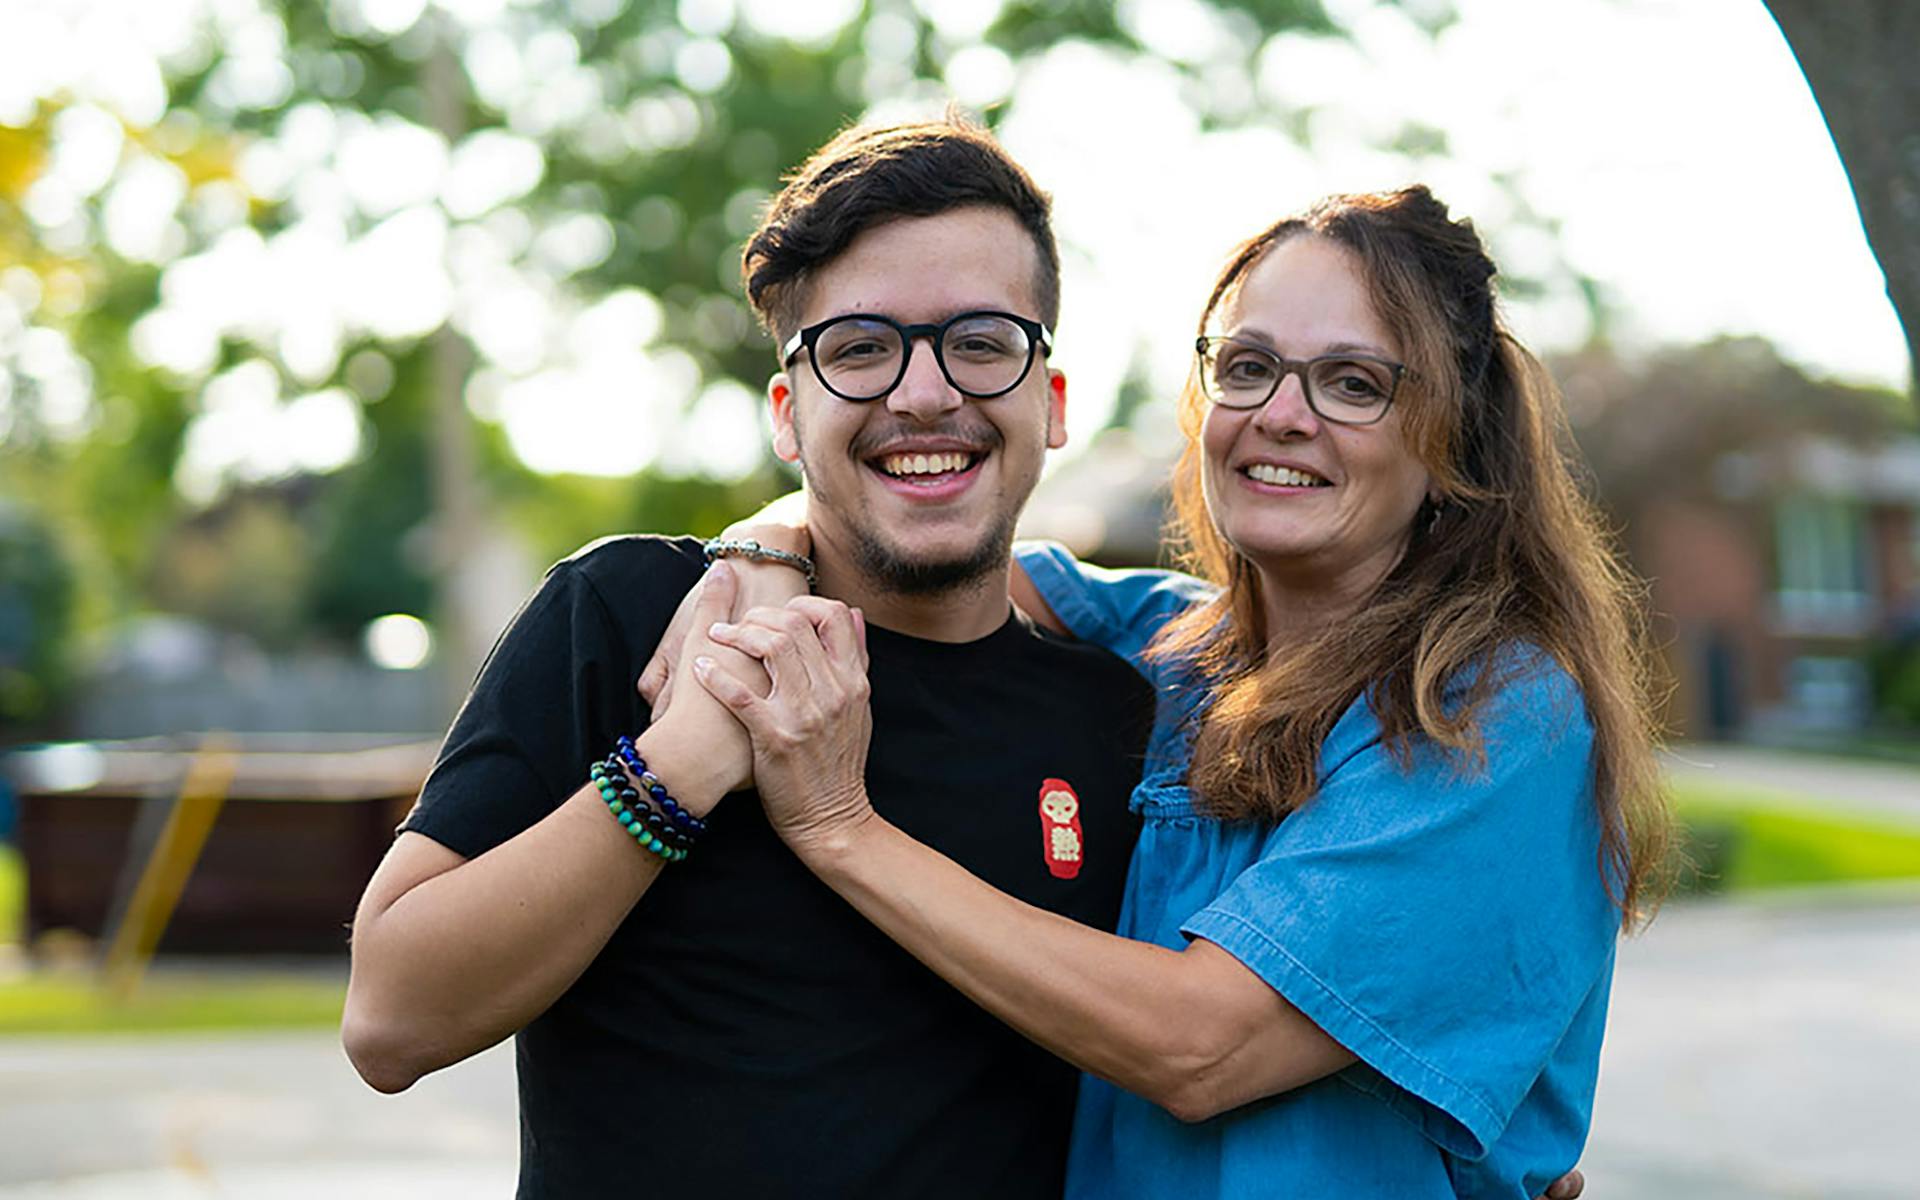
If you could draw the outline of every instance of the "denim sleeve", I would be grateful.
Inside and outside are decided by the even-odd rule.
[[[1423,748],[1407,770],[1381,744],[1377,723],[1363,701],[1344,716],[1324,745],[1321,789],[1274,829],[1259,859],[1181,928],[1227,949],[1362,1061],[1341,1078],[1387,1099],[1443,1149],[1471,1160],[1487,1154],[1550,1061],[1565,1057],[1564,1041],[1590,1038],[1597,1062],[1598,1026],[1585,1018],[1596,995],[1603,1006],[1619,917],[1605,889],[1599,862],[1600,823],[1592,802],[1589,725],[1577,686],[1557,665],[1535,663],[1481,707],[1484,766]]]
[[[1063,546],[1055,542],[1023,541],[1015,545],[1015,558],[1054,611],[1077,637],[1103,647],[1130,662],[1151,681],[1157,681],[1154,665],[1143,660],[1143,651],[1167,619],[1195,604],[1210,600],[1217,593],[1211,585],[1181,573],[1152,569],[1115,570],[1081,563]]]

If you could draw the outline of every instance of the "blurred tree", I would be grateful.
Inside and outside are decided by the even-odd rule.
[[[1920,70],[1914,69],[1914,50],[1920,46],[1920,5],[1907,0],[1764,0],[1795,55],[1825,119],[1850,180],[1866,236],[1885,274],[1887,291],[1907,339],[1914,402],[1920,406]]]
[[[72,570],[46,520],[23,505],[0,502],[0,747],[23,736],[46,717],[66,682],[75,588]]]
[[[62,91],[43,96],[25,120],[0,125],[0,309],[1,488],[48,495],[65,528],[88,531],[82,561],[111,567],[108,592],[121,606],[169,600],[285,641],[291,623],[342,637],[387,611],[424,612],[441,624],[449,674],[461,680],[494,631],[496,610],[462,600],[462,574],[498,529],[531,529],[547,552],[605,528],[709,528],[778,485],[766,466],[735,483],[708,481],[700,435],[646,445],[614,432],[573,452],[594,477],[637,469],[638,484],[553,474],[572,463],[522,463],[501,437],[502,397],[532,394],[555,406],[610,392],[677,427],[702,404],[743,403],[731,380],[758,381],[771,361],[738,291],[736,249],[783,170],[878,101],[934,102],[963,62],[998,61],[1009,88],[1017,62],[1070,41],[1164,62],[1183,78],[1204,123],[1276,122],[1304,137],[1304,115],[1266,110],[1253,83],[1260,53],[1281,32],[1342,35],[1317,0],[1198,0],[1175,39],[1142,7],[1078,0],[1007,0],[976,7],[887,0],[797,6],[732,0],[524,0],[481,4],[181,0],[194,19],[156,54],[163,101],[144,119]],[[300,603],[216,604],[202,586],[248,576],[218,562],[262,541],[268,528]],[[302,473],[329,477],[292,507],[258,487]],[[62,153],[103,162],[82,184],[47,184]],[[1446,4],[1420,0],[1404,10],[1431,31],[1450,20]],[[1422,128],[1402,148],[1435,153],[1435,133]],[[35,344],[4,336],[10,313]]]
[[[297,478],[277,483],[236,488],[219,505],[191,516],[168,529],[143,591],[157,607],[244,634],[266,649],[279,650],[297,645],[306,631],[303,612],[314,572],[311,536],[300,520],[304,497],[315,489],[312,479]]]
[[[1552,369],[1564,390],[1572,431],[1591,472],[1594,492],[1626,534],[1629,553],[1646,503],[1671,498],[1712,499],[1739,481],[1727,477],[1737,461],[1727,456],[1788,448],[1801,436],[1814,435],[1867,444],[1911,425],[1899,397],[1887,391],[1810,378],[1761,338],[1722,338],[1699,346],[1667,349],[1641,359],[1624,359],[1603,344],[1553,359]]]

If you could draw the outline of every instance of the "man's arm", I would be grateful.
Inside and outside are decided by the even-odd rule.
[[[402,833],[368,885],[354,920],[350,980],[342,1022],[342,1041],[357,1071],[376,1090],[397,1093],[424,1075],[495,1044],[545,1011],[583,972],[662,869],[661,859],[633,843],[585,777],[588,764],[580,763],[582,787],[544,819],[471,861],[421,833]],[[681,803],[701,815],[751,776],[745,731],[703,689],[693,688],[675,704],[673,712],[636,739],[640,753]],[[700,629],[727,614],[734,599],[732,571],[711,571],[702,592]],[[702,637],[688,641],[688,653],[712,654],[717,648]]]

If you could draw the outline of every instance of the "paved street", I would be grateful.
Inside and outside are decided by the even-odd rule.
[[[1665,756],[1665,766],[1673,779],[1697,781],[1731,789],[1750,789],[1762,795],[1783,796],[1797,802],[1844,812],[1920,825],[1920,766],[1904,763],[1831,758],[1751,746],[1700,743],[1675,746]]]
[[[1910,1147],[1920,1104],[1920,890],[1906,887],[1672,907],[1646,936],[1623,946],[1587,1170],[1591,1200],[1890,1199],[1915,1195]],[[505,1046],[429,1079],[400,1097],[381,1097],[360,1085],[329,1033],[205,1037],[194,1036],[0,1040],[0,1200],[195,1200],[224,1197],[296,1200],[350,1194],[370,1200],[511,1195],[515,1149],[511,1057]]]
[[[1648,934],[1623,945],[1603,1060],[1594,1129],[1585,1162],[1592,1200],[1647,1197],[1884,1200],[1919,1195],[1911,1147],[1920,1110],[1920,889],[1903,886],[1770,901],[1676,906],[1662,915]]]
[[[0,1196],[8,1200],[199,1200],[209,1197],[286,1200],[352,1195],[367,1200],[432,1200],[512,1195],[517,1146],[511,1045],[505,1045],[424,1080],[400,1096],[384,1097],[366,1088],[346,1061],[334,1033],[320,1032],[216,1036],[191,1035],[0,1039]]]

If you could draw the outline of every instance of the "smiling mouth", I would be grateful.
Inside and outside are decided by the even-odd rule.
[[[1292,487],[1331,487],[1330,481],[1306,471],[1264,463],[1252,463],[1241,469],[1242,473],[1253,480],[1270,485]]]
[[[910,452],[883,455],[870,460],[868,465],[881,474],[890,478],[912,483],[933,483],[948,480],[971,470],[986,458],[984,452],[941,451],[928,453]]]

